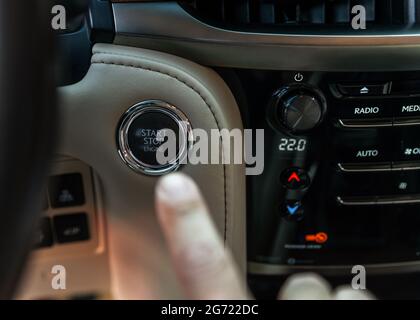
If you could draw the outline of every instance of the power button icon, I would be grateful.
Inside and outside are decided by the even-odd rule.
[[[304,78],[303,74],[299,72],[300,73],[296,73],[294,76],[294,80],[297,82],[302,82]]]

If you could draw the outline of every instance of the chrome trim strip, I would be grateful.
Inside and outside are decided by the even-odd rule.
[[[389,167],[385,164],[381,165],[377,165],[371,164],[373,165],[367,164],[346,164],[338,163],[337,166],[341,172],[381,172],[392,171],[391,163],[389,163]]]
[[[367,197],[366,199],[355,197],[344,198],[344,199],[340,196],[335,197],[337,201],[340,205],[349,206],[355,206],[378,205],[388,205],[409,204],[413,204],[420,203],[420,195],[414,194],[412,195],[398,195],[385,197],[377,196]]]
[[[294,272],[307,271],[313,271],[325,275],[337,275],[350,274],[350,271],[353,265],[335,265],[313,266],[307,266],[279,265],[254,262],[250,261],[247,265],[249,274],[258,275],[286,275]],[[383,274],[404,273],[420,271],[420,261],[408,261],[410,262],[393,263],[371,264],[365,266],[369,274]]]
[[[418,165],[414,165],[410,166],[410,164],[405,164],[401,163],[403,164],[392,164],[392,171],[413,171],[420,170],[420,162]]]
[[[407,119],[407,120],[400,119],[398,120],[394,120],[393,126],[400,126],[398,127],[405,126],[415,126],[420,125],[420,119],[411,121]]]
[[[193,137],[192,128],[186,115],[174,106],[159,100],[148,100],[136,104],[128,109],[121,118],[117,132],[118,152],[121,158],[130,168],[139,173],[154,176],[158,176],[177,170],[183,161],[187,156],[189,151],[193,144]],[[176,158],[165,165],[150,165],[143,162],[134,155],[131,150],[128,141],[128,132],[133,121],[142,115],[149,112],[159,112],[164,114],[171,118],[178,126],[180,135],[180,148]]]
[[[341,126],[345,128],[365,128],[386,127],[392,127],[393,125],[392,120],[386,120],[379,122],[379,120],[376,124],[373,119],[371,122],[368,120],[349,120],[339,119],[338,121],[340,125]]]
[[[194,18],[175,2],[161,2],[157,3],[113,3],[116,33],[115,44],[137,46],[166,52],[182,56],[206,65],[226,67],[235,67],[278,70],[321,71],[393,71],[414,70],[420,68],[420,34],[413,34],[342,36],[316,35],[298,35],[242,32],[226,30],[208,25]]]
[[[367,199],[362,199],[346,200],[339,196],[336,197],[337,202],[341,205],[348,206],[361,206],[372,205],[376,205],[377,203],[376,197],[372,197]]]
[[[397,199],[399,198],[392,199],[392,197],[391,197],[388,199],[382,200],[378,199],[376,203],[378,205],[389,205],[408,204],[413,204],[420,203],[420,198],[406,199]]]

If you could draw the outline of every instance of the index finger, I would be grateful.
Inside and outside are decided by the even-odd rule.
[[[176,272],[181,284],[189,298],[196,299],[247,299],[247,293],[245,286],[245,281],[241,279],[239,272],[228,249],[225,249],[223,242],[211,218],[198,188],[192,179],[182,174],[176,173],[161,178],[156,190],[156,205],[158,217],[170,251]]]

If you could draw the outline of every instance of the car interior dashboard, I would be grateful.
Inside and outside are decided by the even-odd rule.
[[[60,101],[60,142],[45,192],[43,214],[38,227],[36,243],[19,297],[24,298],[106,298],[112,296],[114,271],[126,268],[113,260],[129,252],[115,231],[122,222],[139,231],[132,236],[145,245],[134,255],[156,279],[158,271],[166,272],[166,256],[157,253],[163,244],[153,217],[153,190],[158,176],[177,169],[192,176],[202,188],[218,228],[256,298],[272,299],[288,275],[304,271],[318,272],[336,285],[349,283],[354,265],[364,265],[370,277],[368,287],[379,298],[420,298],[420,270],[420,0],[414,0],[229,0],[136,1],[132,0],[90,0],[87,7],[74,0],[68,18],[71,28],[56,32],[57,55],[55,69]],[[258,175],[245,175],[245,166],[225,164],[206,166],[161,167],[136,146],[135,128],[157,129],[188,122],[182,129],[184,144],[188,148],[190,127],[210,129],[219,128],[264,129],[264,171]],[[58,262],[79,276],[63,295],[53,291],[45,281],[51,267]],[[352,29],[352,8],[362,4],[366,10],[366,29]]]

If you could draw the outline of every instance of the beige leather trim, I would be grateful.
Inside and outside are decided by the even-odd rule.
[[[74,159],[56,156],[51,175],[59,175],[79,172],[83,177],[85,200],[85,204],[77,207],[55,208],[49,207],[44,211],[43,216],[53,217],[64,214],[81,213],[86,213],[88,217],[90,233],[90,241],[85,241],[63,244],[55,242],[53,246],[39,249],[33,251],[27,264],[16,298],[21,299],[66,299],[88,295],[94,295],[100,297],[109,292],[109,267],[106,241],[105,236],[105,226],[104,211],[102,207],[102,196],[100,183],[95,175],[88,166]],[[63,266],[69,275],[65,290],[57,290],[52,287],[53,278],[52,267],[58,265]]]
[[[60,153],[80,159],[93,167],[102,183],[104,194],[104,206],[108,221],[109,240],[111,260],[111,274],[115,290],[142,293],[125,297],[154,298],[173,298],[180,297],[163,240],[155,218],[154,207],[154,187],[157,179],[136,173],[127,167],[118,156],[116,142],[116,129],[121,116],[128,108],[139,102],[152,99],[163,100],[177,107],[186,114],[194,128],[201,128],[205,130],[243,128],[240,114],[232,94],[224,82],[214,71],[181,58],[155,51],[103,44],[94,46],[91,68],[85,78],[77,84],[60,89],[61,105],[61,134]],[[195,179],[201,188],[210,208],[215,222],[227,246],[231,247],[238,263],[245,271],[245,169],[243,165],[184,165],[181,170]],[[142,292],[148,287],[148,292]]]

